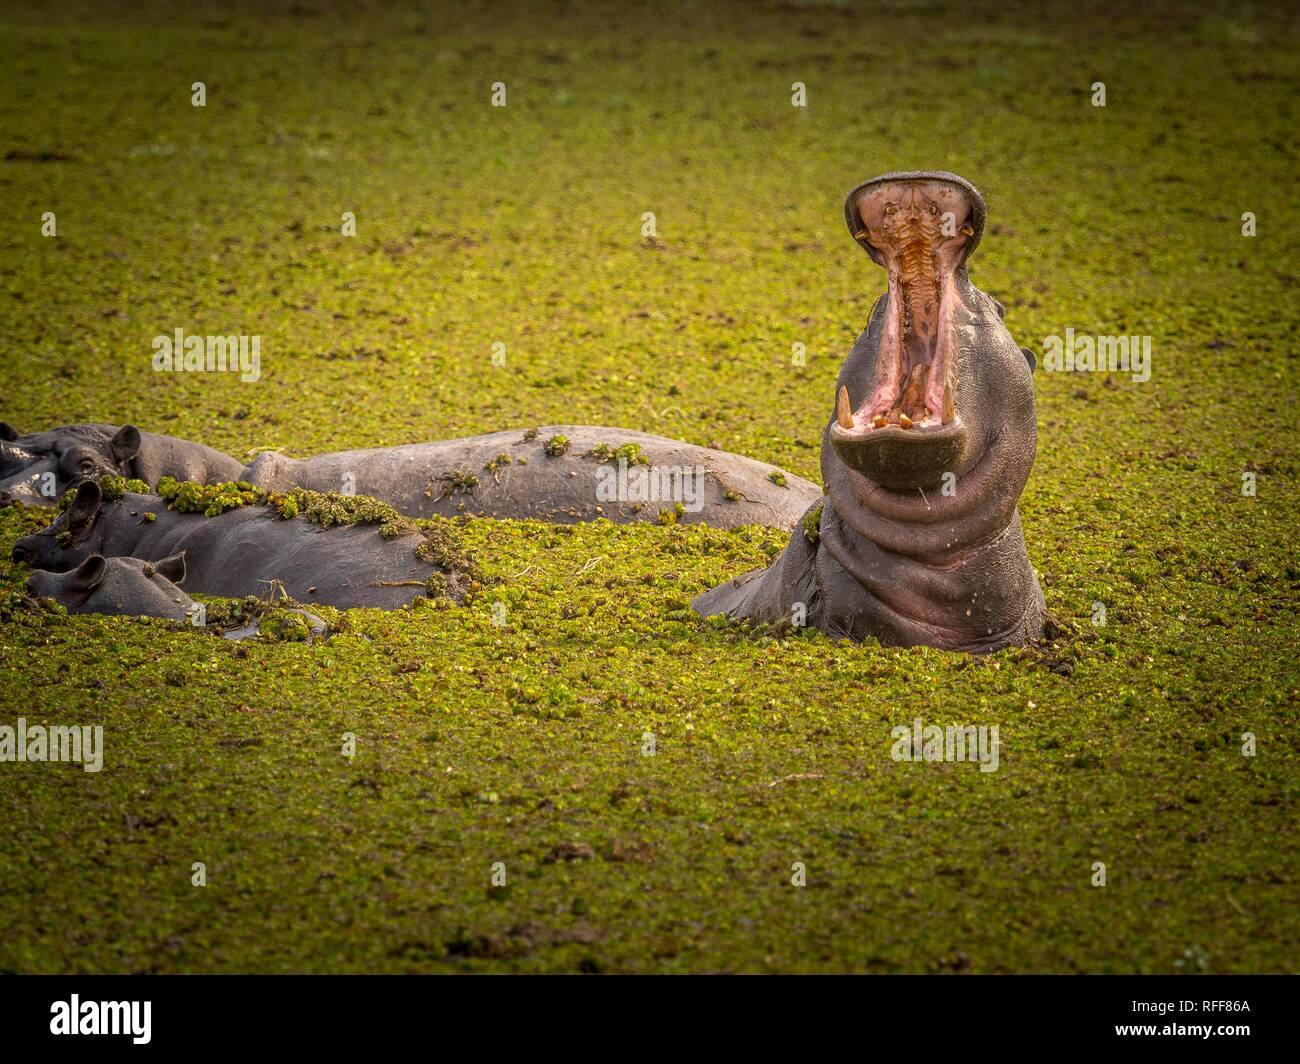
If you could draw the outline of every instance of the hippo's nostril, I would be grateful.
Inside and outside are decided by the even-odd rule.
[[[17,563],[29,563],[33,558],[32,551],[18,543],[13,549],[12,554],[12,560]]]

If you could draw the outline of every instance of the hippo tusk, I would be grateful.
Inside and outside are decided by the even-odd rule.
[[[837,421],[841,428],[852,430],[854,425],[849,397],[846,386],[841,386],[838,394],[836,412]]]

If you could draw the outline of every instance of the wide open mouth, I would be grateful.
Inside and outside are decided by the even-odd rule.
[[[971,222],[976,204],[963,186],[943,180],[909,178],[867,185],[856,202],[852,217],[861,224],[853,235],[887,271],[889,288],[878,354],[871,380],[840,387],[830,437],[846,463],[875,478],[876,471],[905,487],[934,476],[959,458],[966,434],[961,425],[955,363],[953,315],[960,301],[955,279],[975,232]],[[918,444],[918,452],[899,463],[909,444]],[[854,404],[850,388],[861,397]]]

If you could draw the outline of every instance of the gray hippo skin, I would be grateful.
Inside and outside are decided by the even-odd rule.
[[[342,525],[323,529],[301,518],[285,520],[263,505],[244,506],[213,517],[169,511],[162,497],[127,492],[117,501],[105,502],[97,482],[82,482],[70,506],[48,527],[17,541],[12,559],[55,572],[67,572],[94,554],[132,557],[156,563],[177,553],[185,553],[188,592],[224,597],[269,596],[277,580],[290,597],[302,603],[320,603],[341,608],[368,607],[394,609],[427,592],[424,584],[436,570],[415,555],[422,538],[416,534],[384,538],[376,525]]]
[[[347,491],[372,496],[413,517],[465,515],[572,523],[603,518],[619,523],[658,520],[661,511],[684,502],[678,520],[724,528],[756,523],[788,530],[822,493],[817,485],[755,460],[641,432],[595,426],[552,425],[529,431],[509,431],[452,440],[328,454],[297,460],[272,453],[261,454],[239,477],[266,491],[284,491],[297,486],[323,492]],[[615,449],[635,443],[649,464],[627,464],[623,488],[618,488],[619,461],[589,453],[602,446]],[[547,443],[564,436],[568,448],[559,454],[547,452]],[[666,475],[673,469],[695,471],[680,479]]]
[[[95,553],[75,568],[65,573],[56,573],[43,570],[34,571],[26,584],[27,593],[40,598],[52,598],[66,607],[70,613],[161,617],[176,621],[186,620],[194,604],[192,599],[177,586],[185,577],[184,556],[176,555],[153,563],[125,557],[106,558]]]
[[[1030,363],[1004,327],[1000,305],[969,282],[965,261],[982,236],[986,207],[976,188],[951,173],[885,174],[854,189],[845,201],[848,227],[874,261],[888,270],[888,293],[878,301],[839,375],[835,412],[823,435],[822,470],[828,496],[817,520],[815,507],[771,566],[720,585],[694,600],[699,614],[806,623],[835,636],[973,652],[1024,644],[1041,636],[1046,605],[1029,563],[1016,506],[1036,453],[1036,425]]]
[[[105,474],[123,475],[155,485],[163,475],[206,484],[238,479],[243,467],[238,461],[207,446],[169,436],[143,432],[131,425],[78,424],[24,435],[9,424],[0,421],[0,492],[6,492],[27,504],[53,505],[68,488]]]

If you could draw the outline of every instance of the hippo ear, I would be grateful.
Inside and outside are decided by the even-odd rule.
[[[82,482],[77,489],[77,493],[67,512],[69,529],[75,533],[90,526],[99,510],[102,503],[102,494],[98,483],[92,480]]]
[[[0,441],[12,441],[20,438],[20,433],[12,426],[6,422],[0,422]]]
[[[120,428],[110,441],[110,449],[115,463],[121,465],[128,461],[138,453],[141,443],[140,431],[134,425],[127,425]]]
[[[1037,362],[1035,354],[1030,349],[1022,347],[1020,349],[1026,360],[1030,369],[1031,374],[1035,371]]]
[[[174,583],[179,585],[185,579],[186,573],[185,552],[183,551],[177,554],[154,563],[154,568],[157,573]]]
[[[106,559],[101,555],[93,554],[74,570],[68,574],[65,586],[69,591],[87,594],[91,591],[102,581],[106,568]]]

